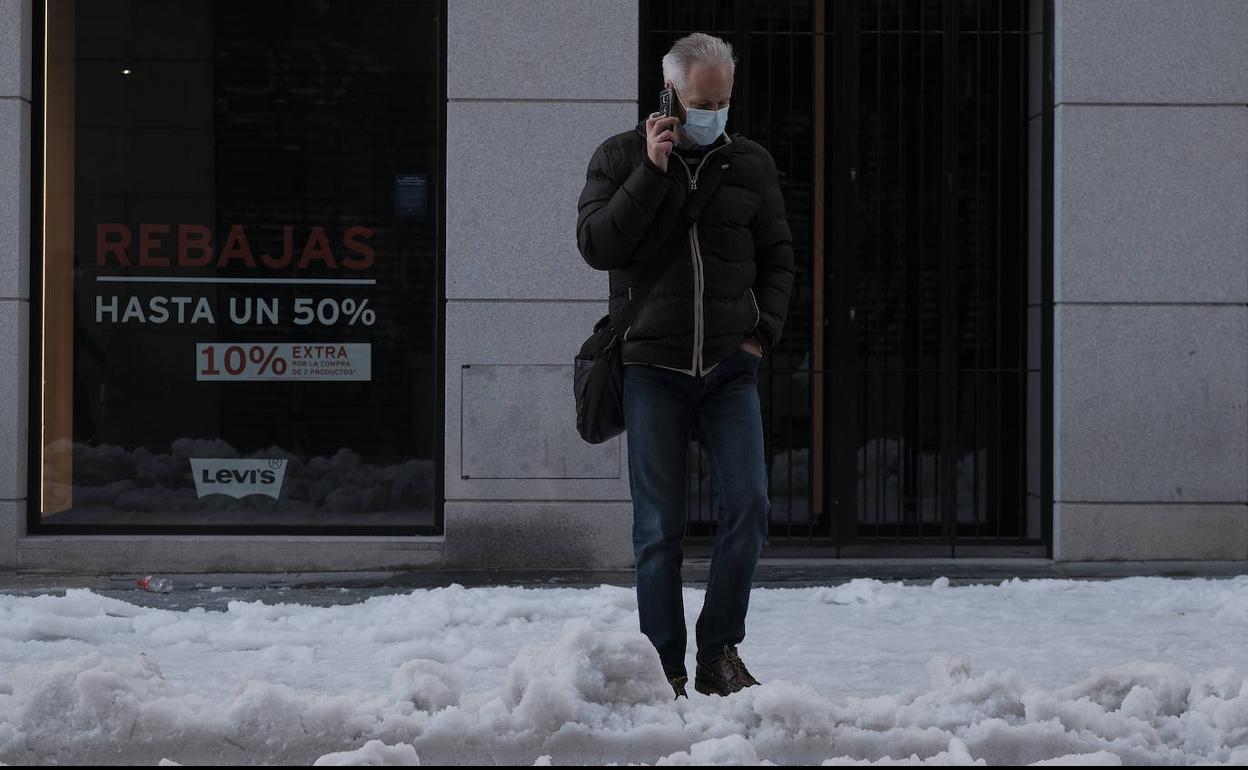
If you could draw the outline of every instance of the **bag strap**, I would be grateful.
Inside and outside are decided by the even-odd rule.
[[[664,258],[660,255],[650,261],[643,273],[647,280],[641,283],[647,287],[633,302],[632,306],[620,317],[625,320],[624,327],[625,331],[632,325],[644,304],[657,284],[660,276],[666,271],[674,256]],[[690,205],[695,201],[694,195],[687,196],[679,219],[687,225],[686,234],[700,219],[717,184],[707,189],[703,187],[703,194],[696,198],[701,205],[695,207]],[[622,336],[622,331],[616,333]]]

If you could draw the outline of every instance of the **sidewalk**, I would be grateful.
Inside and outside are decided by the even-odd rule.
[[[139,574],[89,576],[0,573],[0,593],[15,595],[61,594],[68,588],[87,588],[101,594],[147,606],[181,609],[198,606],[219,609],[234,600],[275,602],[290,601],[321,607],[358,602],[372,596],[406,593],[412,590],[458,584],[468,587],[501,586],[554,587],[632,586],[633,570],[426,570],[397,572],[214,573],[164,574],[174,581],[174,591],[168,595],[145,593],[134,584]],[[1248,561],[1178,561],[1056,562],[1045,559],[764,559],[759,562],[754,581],[755,587],[796,587],[838,585],[857,578],[874,578],[881,581],[923,585],[943,576],[953,585],[1001,582],[1015,577],[1026,580],[1043,578],[1105,580],[1135,576],[1156,576],[1178,578],[1226,578],[1248,573]],[[686,558],[683,573],[686,585],[705,587],[710,559]]]

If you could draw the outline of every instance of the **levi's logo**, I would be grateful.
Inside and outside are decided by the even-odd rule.
[[[223,494],[238,498],[254,494],[259,494],[278,499],[283,481],[287,463],[286,459],[228,459],[190,458],[198,498],[213,494]]]

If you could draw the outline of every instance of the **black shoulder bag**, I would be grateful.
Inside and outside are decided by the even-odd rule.
[[[611,327],[609,312],[595,324],[592,334],[574,358],[574,389],[578,432],[584,440],[597,445],[625,431],[623,415],[623,364],[620,348],[620,338]],[[648,278],[647,287],[627,314],[622,314],[625,330],[631,325],[662,274],[674,258],[670,255],[659,255],[647,266]],[[699,220],[718,186],[718,176],[713,176],[697,193],[686,198],[681,218],[689,228]]]
[[[592,334],[581,347],[574,359],[574,388],[577,430],[583,439],[592,444],[599,444],[622,433],[625,428],[623,416],[623,363],[620,348],[621,338],[611,326],[609,312],[594,325]],[[657,256],[647,267],[653,275],[646,289],[621,319],[626,330],[633,322],[658,281],[662,271],[654,268],[667,268],[672,256]]]

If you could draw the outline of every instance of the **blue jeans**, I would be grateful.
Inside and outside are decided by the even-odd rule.
[[[623,366],[623,408],[627,435],[630,489],[633,503],[633,536],[640,629],[655,647],[667,674],[685,674],[686,633],[681,575],[688,494],[689,441],[694,430],[709,457],[719,518],[704,603],[696,624],[697,661],[708,661],[722,654],[723,645],[741,643],[754,571],[767,534],[770,512],[758,380],[761,357],[739,347],[708,374],[696,377],[650,365],[634,364]]]

